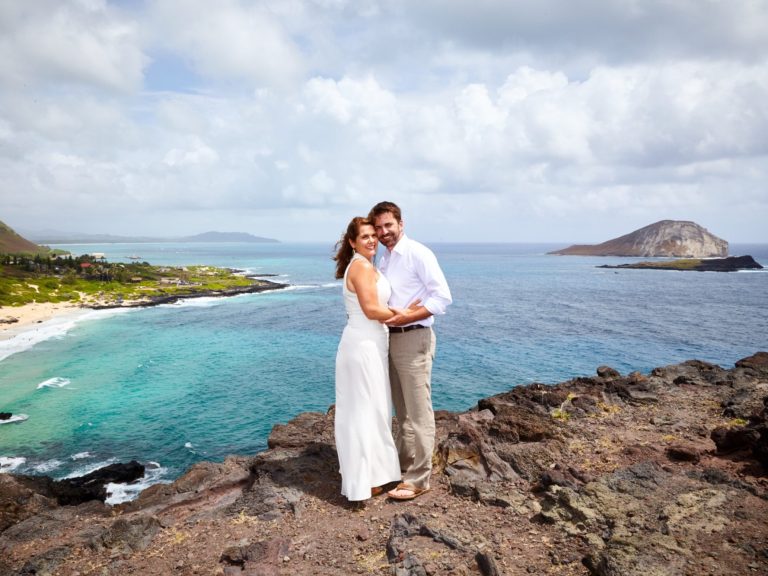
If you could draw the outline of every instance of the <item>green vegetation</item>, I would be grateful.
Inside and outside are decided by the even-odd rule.
[[[138,262],[125,264],[108,262],[91,256],[16,255],[0,254],[0,306],[15,306],[33,302],[74,302],[94,306],[119,304],[125,301],[143,301],[161,298],[190,296],[215,292],[243,290],[264,283],[236,274],[232,270],[205,266],[188,266],[184,267],[154,266],[146,262]]]
[[[667,268],[677,270],[694,270],[703,263],[701,259],[678,259],[671,261],[665,261],[643,262],[638,263],[633,267],[640,268],[649,268],[658,269]]]

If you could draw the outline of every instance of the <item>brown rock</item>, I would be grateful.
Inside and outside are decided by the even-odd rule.
[[[723,426],[714,429],[711,433],[711,438],[716,445],[718,453],[729,453],[741,450],[751,450],[753,446],[760,438],[760,433],[755,429],[744,427],[721,427]]]
[[[0,517],[14,523],[0,533],[0,574],[85,574],[107,572],[117,574],[236,574],[242,576],[289,574],[334,575],[389,572],[401,575],[452,575],[519,571],[539,574],[559,572],[633,576],[652,574],[716,574],[727,576],[768,572],[766,483],[759,450],[765,447],[765,401],[768,377],[749,364],[726,370],[704,362],[694,361],[654,369],[649,376],[575,378],[551,387],[538,384],[516,388],[479,402],[476,408],[461,414],[437,412],[435,466],[428,495],[403,503],[378,497],[353,510],[339,493],[340,478],[333,444],[333,413],[302,415],[274,430],[272,448],[252,457],[233,457],[220,464],[198,464],[172,485],[152,487],[135,502],[110,508],[96,501],[76,507],[58,506],[27,485],[6,493],[8,475],[0,475]],[[723,424],[723,407],[744,415],[753,447],[730,454],[708,451],[709,434]],[[721,432],[725,445],[748,446]],[[25,517],[11,515],[19,496]],[[562,409],[569,417],[553,419],[553,410]],[[639,401],[643,394],[658,401]]]
[[[693,446],[677,444],[667,447],[666,452],[667,456],[672,460],[677,461],[698,463],[701,458],[701,452]]]
[[[621,377],[621,374],[616,370],[610,366],[602,365],[597,368],[596,372],[599,377],[605,379],[617,379]]]
[[[16,524],[45,510],[49,510],[58,506],[55,499],[41,495],[12,475],[8,474],[0,474],[0,533]]]
[[[768,375],[768,352],[759,352],[751,356],[739,360],[735,363],[736,367],[753,370],[753,371],[763,375]]]
[[[313,413],[303,413],[299,415],[286,424],[276,424],[273,428],[268,439],[268,448],[292,448],[303,447],[317,440],[328,432],[328,415],[321,413],[311,412]]]

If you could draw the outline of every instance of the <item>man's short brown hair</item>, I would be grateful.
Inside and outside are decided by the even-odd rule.
[[[392,214],[396,221],[400,222],[402,221],[401,210],[394,202],[384,201],[375,205],[370,211],[368,217],[369,220],[374,221],[376,217],[388,212]]]

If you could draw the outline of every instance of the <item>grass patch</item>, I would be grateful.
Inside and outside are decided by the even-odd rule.
[[[129,300],[144,300],[167,297],[180,297],[213,292],[224,292],[264,284],[264,282],[245,277],[228,269],[209,266],[154,266],[147,263],[114,264],[104,261],[74,261],[70,258],[50,260],[42,263],[24,259],[10,261],[7,256],[0,266],[0,306],[18,306],[34,302],[81,302],[87,305],[110,305]]]

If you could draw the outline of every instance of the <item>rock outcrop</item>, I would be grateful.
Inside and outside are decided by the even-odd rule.
[[[728,253],[728,242],[715,236],[699,225],[690,221],[663,220],[637,230],[629,234],[595,245],[576,245],[549,253],[559,255],[612,256],[623,257],[662,257],[695,258],[726,257]]]
[[[642,269],[665,270],[688,271],[697,271],[704,272],[708,271],[721,272],[732,272],[742,270],[756,270],[764,268],[751,255],[744,256],[735,256],[724,258],[702,259],[685,259],[669,261],[646,261],[634,263],[628,263],[616,265],[604,265],[598,266],[598,268],[621,269]]]
[[[333,413],[303,413],[288,423],[274,427],[267,450],[253,457],[231,457],[222,463],[198,463],[171,485],[156,485],[144,491],[137,500],[110,508],[97,500],[65,507],[11,475],[0,475],[0,512],[8,521],[0,531],[0,574],[98,574],[345,575],[349,574],[442,575],[553,574],[595,576],[768,574],[768,352],[759,352],[728,369],[697,360],[624,376],[609,366],[599,366],[596,376],[576,378],[553,386],[532,383],[483,400],[464,413],[438,412],[432,490],[411,503],[372,499],[363,509],[351,507],[339,493],[340,481],[333,439]]]

